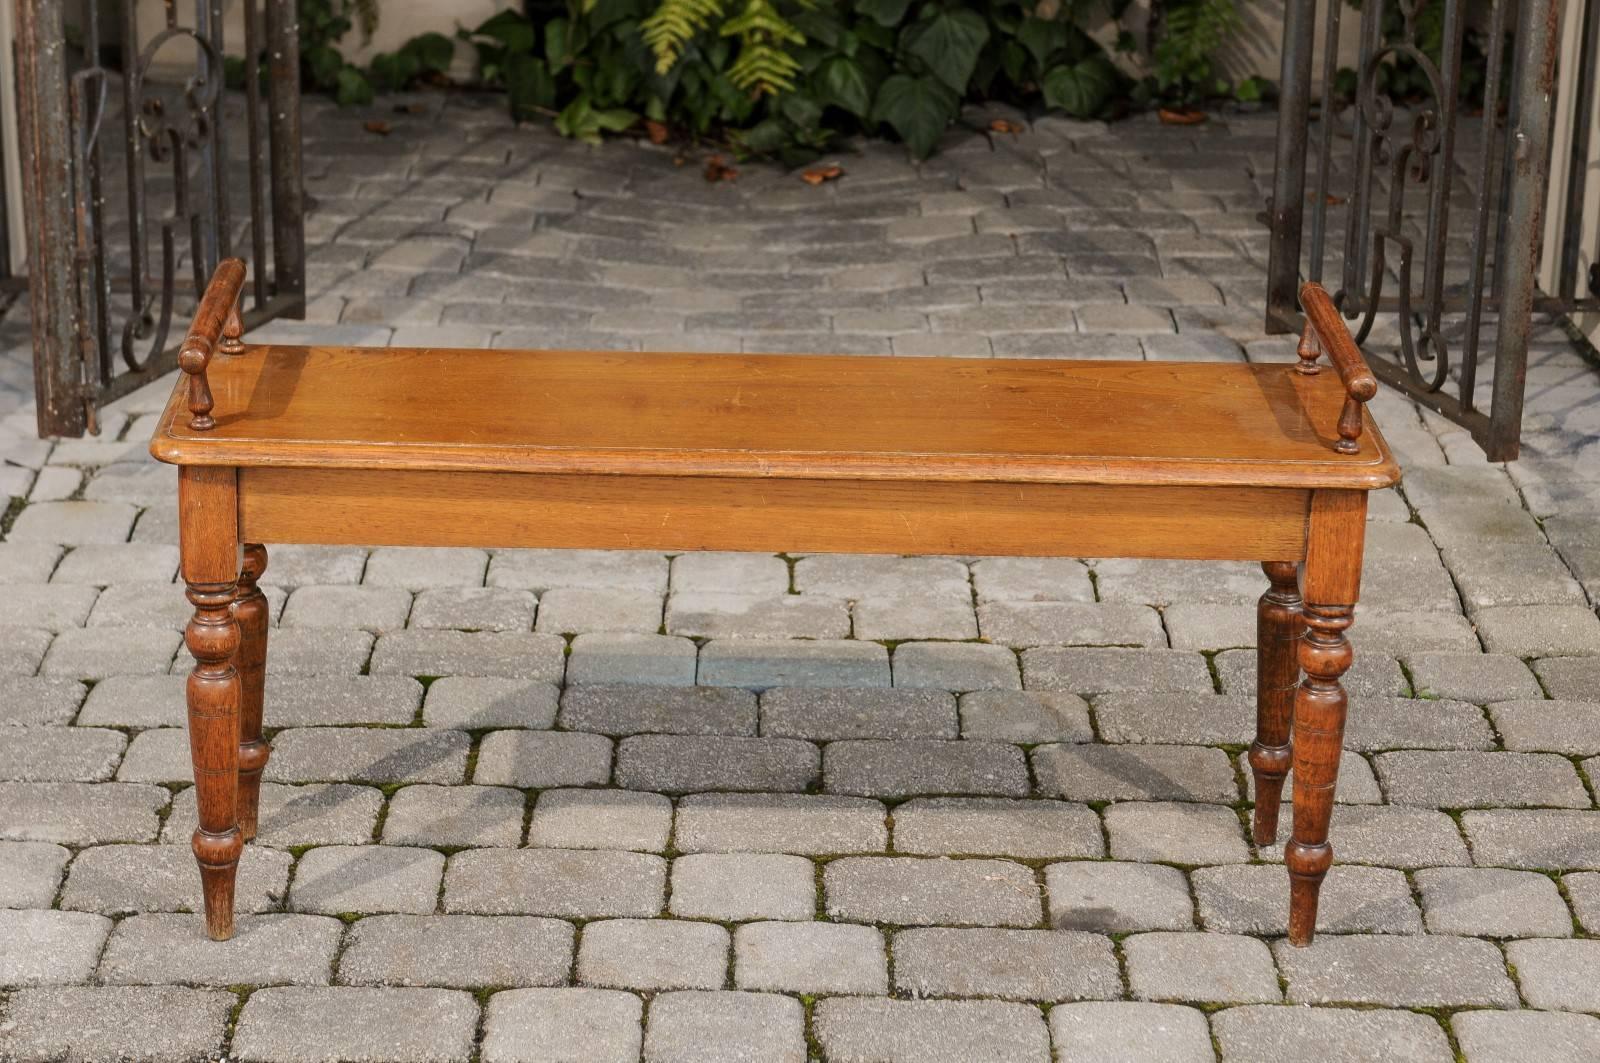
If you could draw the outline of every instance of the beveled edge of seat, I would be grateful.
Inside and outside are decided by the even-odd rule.
[[[173,465],[245,466],[495,472],[546,475],[596,475],[991,482],[1313,488],[1380,490],[1400,482],[1401,470],[1375,422],[1364,412],[1363,450],[1374,448],[1365,462],[1330,452],[1328,460],[1223,458],[1166,458],[976,453],[899,453],[892,456],[832,451],[776,451],[542,447],[481,444],[374,442],[366,440],[251,440],[174,432],[185,412],[185,382],[181,375],[153,433],[149,451],[159,461]],[[1027,359],[1027,365],[1105,365],[1103,360]],[[807,355],[765,355],[769,357],[812,358]]]

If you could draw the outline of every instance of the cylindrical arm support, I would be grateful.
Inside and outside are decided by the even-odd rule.
[[[1319,284],[1309,282],[1302,286],[1300,295],[1306,323],[1298,348],[1299,361],[1297,368],[1301,373],[1314,374],[1319,371],[1317,360],[1321,352],[1326,351],[1341,377],[1347,395],[1338,423],[1339,440],[1334,448],[1342,453],[1357,453],[1363,424],[1362,406],[1377,394],[1377,381],[1327,293]]]
[[[189,331],[179,351],[179,365],[188,376],[188,405],[191,412],[190,429],[205,431],[215,426],[210,412],[214,404],[205,371],[212,355],[223,337],[225,326],[237,322],[237,304],[245,278],[246,266],[240,258],[228,258],[219,264],[202,296]]]

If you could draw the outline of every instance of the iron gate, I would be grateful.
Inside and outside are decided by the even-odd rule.
[[[1300,274],[1327,284],[1369,355],[1371,366],[1386,382],[1468,429],[1492,461],[1518,456],[1528,341],[1533,311],[1560,313],[1600,306],[1588,277],[1580,291],[1575,268],[1563,272],[1561,290],[1543,295],[1535,286],[1548,181],[1550,132],[1562,0],[1365,0],[1357,11],[1342,11],[1345,0],[1322,0],[1321,107],[1312,124],[1311,87],[1319,0],[1289,0],[1285,22],[1268,274],[1267,331],[1298,330],[1296,294]],[[1359,44],[1352,99],[1336,102],[1341,19],[1359,15]],[[1592,94],[1598,0],[1573,0],[1585,4],[1582,93]],[[1463,63],[1470,19],[1482,60],[1482,83],[1475,85]],[[1392,315],[1391,350],[1368,343],[1380,315]],[[1575,262],[1580,234],[1568,228],[1562,260]],[[1581,106],[1578,136],[1587,139],[1589,112]],[[1405,70],[1407,94],[1387,91]]]
[[[252,280],[243,314],[247,327],[279,315],[301,316],[306,302],[300,133],[298,20],[295,0],[238,0],[243,16],[242,94],[225,92],[224,0],[192,0],[192,18],[180,18],[178,0],[163,0],[163,26],[146,41],[139,40],[138,0],[122,0],[118,26],[102,27],[99,0],[71,5],[76,18],[69,38],[66,0],[16,0],[18,122],[23,168],[38,423],[41,435],[76,435],[97,431],[97,407],[174,368],[181,332],[173,327],[221,257],[248,257]],[[229,166],[236,131],[242,131],[247,174]],[[237,226],[235,202],[242,194],[245,221]],[[176,58],[187,77],[166,77]]]

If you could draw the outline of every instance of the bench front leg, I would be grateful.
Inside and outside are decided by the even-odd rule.
[[[1255,806],[1252,835],[1257,845],[1275,845],[1283,786],[1291,765],[1291,725],[1293,705],[1301,675],[1298,654],[1305,629],[1298,583],[1298,563],[1281,561],[1261,563],[1271,585],[1258,602],[1257,646],[1257,735],[1247,755],[1255,783]]]
[[[233,936],[235,875],[244,840],[236,818],[240,743],[239,720],[242,686],[233,662],[241,640],[233,609],[241,563],[237,535],[236,471],[232,468],[184,466],[179,475],[181,570],[194,613],[185,630],[185,643],[196,661],[185,689],[198,818],[192,845],[200,870],[208,937],[223,941]]]
[[[257,836],[259,796],[261,776],[270,756],[270,747],[262,738],[264,710],[264,685],[269,626],[269,603],[257,583],[267,567],[267,550],[260,544],[251,543],[244,546],[242,567],[232,611],[240,631],[239,644],[234,656],[234,666],[239,676],[241,687],[237,814],[243,839],[248,842]]]
[[[1353,661],[1353,652],[1345,633],[1351,624],[1358,595],[1365,524],[1366,498],[1364,492],[1319,490],[1313,495],[1303,593],[1306,632],[1300,647],[1300,666],[1305,675],[1294,698],[1293,743],[1293,835],[1284,852],[1291,888],[1288,936],[1291,945],[1306,946],[1313,941],[1320,888],[1334,856],[1328,837],[1340,761],[1348,699],[1341,680]]]

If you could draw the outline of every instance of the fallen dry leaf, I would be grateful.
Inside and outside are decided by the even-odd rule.
[[[733,181],[737,180],[739,170],[728,164],[721,155],[714,155],[705,163],[704,176],[708,182]]]
[[[1161,107],[1158,111],[1158,118],[1163,124],[1174,125],[1195,125],[1205,123],[1208,118],[1206,112],[1192,108],[1174,109]]]
[[[658,121],[646,119],[643,123],[649,140],[653,144],[660,145],[666,143],[670,135],[670,131],[666,125]]]
[[[801,175],[801,179],[806,183],[813,186],[821,185],[825,182],[837,179],[844,174],[842,167],[836,164],[829,164],[823,166],[815,167],[805,170]]]
[[[1346,201],[1345,197],[1330,193],[1325,196],[1325,203],[1330,206],[1343,205]]]
[[[989,129],[994,132],[1005,134],[1019,134],[1026,131],[1026,127],[1021,124],[1001,118],[991,121]]]
[[[364,125],[364,128],[367,132],[379,135],[386,136],[392,132],[392,126],[386,121],[376,119],[367,121]]]
[[[407,103],[399,104],[394,107],[394,113],[416,115],[425,114],[428,108],[424,102],[417,101]]]

